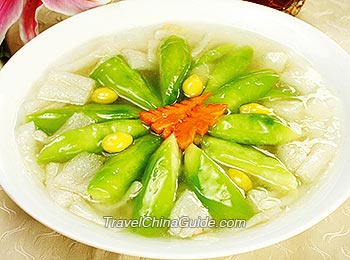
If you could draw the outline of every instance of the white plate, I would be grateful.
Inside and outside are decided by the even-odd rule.
[[[146,257],[165,258],[204,258],[224,256],[241,253],[264,247],[291,237],[307,229],[328,215],[344,202],[349,196],[350,175],[348,171],[350,164],[349,120],[343,122],[346,132],[346,136],[335,166],[326,179],[317,190],[314,190],[300,206],[290,211],[280,218],[260,227],[254,228],[236,236],[222,236],[211,241],[153,239],[141,237],[130,233],[114,233],[71,214],[55,205],[43,188],[24,170],[22,162],[17,150],[14,134],[17,110],[26,94],[36,80],[44,73],[48,66],[69,51],[99,36],[114,34],[132,28],[170,22],[198,22],[232,26],[255,32],[289,47],[309,60],[315,69],[319,71],[329,85],[334,86],[337,95],[344,104],[350,104],[350,60],[347,54],[335,43],[316,29],[297,19],[271,9],[245,2],[229,0],[176,0],[172,1],[160,0],[129,0],[91,10],[60,23],[37,37],[22,48],[5,66],[0,73],[0,123],[0,162],[1,166],[0,183],[9,196],[28,213],[43,224],[69,237],[92,246],[120,253]],[[349,119],[349,107],[344,111],[344,118]]]

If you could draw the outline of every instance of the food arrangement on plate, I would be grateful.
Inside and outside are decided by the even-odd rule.
[[[248,229],[283,215],[299,199],[315,187],[333,163],[341,136],[337,106],[338,102],[317,72],[310,67],[307,62],[292,51],[272,41],[247,31],[242,31],[234,28],[197,25],[187,26],[167,24],[128,31],[97,40],[80,49],[89,49],[71,59],[69,54],[48,71],[36,85],[20,109],[16,131],[19,149],[28,170],[45,185],[49,194],[56,203],[77,215],[103,225],[105,216],[121,219],[139,220],[146,217],[161,219],[177,219],[183,216],[212,219],[216,222],[229,219],[246,220]],[[127,230],[143,235],[188,238],[205,235],[222,230],[217,228],[141,227]]]

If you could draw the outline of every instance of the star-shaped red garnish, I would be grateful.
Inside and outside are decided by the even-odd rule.
[[[227,105],[223,104],[215,104],[203,105],[204,101],[211,95],[208,93],[173,105],[155,109],[140,113],[140,117],[143,122],[151,126],[151,129],[156,133],[161,135],[165,139],[174,133],[180,148],[184,150],[193,142],[196,134],[203,136],[207,133],[209,127],[214,125],[217,121],[219,117],[225,113],[227,109]]]

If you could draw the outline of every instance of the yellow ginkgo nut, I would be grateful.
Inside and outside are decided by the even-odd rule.
[[[245,191],[247,192],[253,188],[253,184],[249,177],[243,172],[236,169],[229,169],[227,173],[231,179],[234,183]]]
[[[114,102],[118,99],[118,94],[113,90],[107,87],[100,87],[102,88],[97,88],[93,93],[91,97],[92,102],[100,104],[110,104]]]
[[[256,103],[251,103],[243,105],[240,108],[240,113],[244,114],[248,113],[253,114],[265,114],[267,115],[272,113],[271,109],[268,108],[260,104]]]
[[[109,153],[115,153],[120,152],[124,150],[130,146],[133,142],[133,138],[130,134],[121,132],[118,132],[106,135],[102,141],[102,146],[103,150]]]
[[[184,82],[182,87],[183,91],[186,96],[191,98],[196,97],[202,94],[204,87],[203,83],[199,77],[198,75],[194,74],[190,76],[184,81]]]

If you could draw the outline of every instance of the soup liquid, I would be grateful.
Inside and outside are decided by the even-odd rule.
[[[158,61],[157,50],[161,36],[178,33],[187,40],[192,51],[197,50],[197,56],[205,49],[213,48],[219,44],[232,43],[238,46],[250,45],[254,47],[254,56],[250,70],[252,71],[265,69],[266,53],[284,53],[289,59],[285,67],[280,73],[289,76],[290,81],[295,72],[301,71],[303,75],[309,75],[308,81],[286,83],[286,87],[294,85],[301,87],[308,82],[319,82],[314,74],[310,72],[309,64],[304,59],[280,44],[248,31],[230,27],[202,24],[183,25],[165,25],[135,29],[96,39],[68,53],[59,60],[51,69],[61,71],[67,71],[88,77],[99,62],[127,50],[134,50],[149,55],[148,59],[156,66],[147,70],[139,71],[156,86],[158,77],[157,67]],[[296,142],[295,147],[307,152],[312,140],[321,143],[332,143],[335,147],[339,141],[337,117],[330,116],[328,120],[321,115],[326,115],[323,109],[319,110],[317,104],[323,104],[323,100],[327,100],[334,104],[335,100],[321,88],[322,83],[318,83],[321,92],[313,88],[310,95],[304,93],[300,97],[303,104],[308,105],[307,101],[318,100],[313,107],[312,115],[318,118],[309,118],[306,113],[310,113],[310,105],[306,108],[293,105],[299,103],[294,99],[270,101],[268,105],[278,114],[286,120],[306,129],[308,140]],[[316,181],[310,184],[300,185],[295,191],[284,194],[267,190],[258,183],[247,196],[254,199],[256,205],[271,205],[259,212],[246,224],[248,228],[282,216],[285,211],[289,210],[313,187],[317,185]],[[87,195],[82,206],[85,211],[79,216],[100,224],[103,216],[112,216],[117,219],[130,219],[134,206],[134,201],[130,201],[121,207],[117,208],[113,205],[93,203]],[[235,228],[236,229],[214,229],[201,235],[200,239],[216,239],[222,236],[222,231],[236,233],[244,230]],[[177,198],[187,188],[186,183],[180,177]],[[39,85],[38,83],[35,88],[30,94],[28,104],[32,104],[32,100],[36,98]],[[66,196],[67,192],[77,195],[77,190],[68,186],[62,192]],[[260,150],[270,155],[277,157],[277,146],[275,150]],[[26,112],[19,115],[19,123],[24,125]],[[323,168],[316,180],[321,180],[327,170]],[[298,160],[288,153],[288,161]],[[46,184],[49,192],[55,186]],[[82,185],[80,190],[87,190],[81,181]],[[70,204],[70,197],[64,197]],[[229,167],[222,166],[226,172]],[[310,88],[314,84],[307,83]],[[32,168],[31,172],[35,173],[35,168]],[[46,171],[42,175],[49,176]],[[57,203],[63,203],[56,198]],[[330,154],[328,161],[334,154]],[[30,166],[36,165],[32,162]],[[77,214],[76,210],[72,213]]]
[[[298,13],[305,2],[305,0],[246,0],[248,1],[263,5],[274,8],[281,11],[284,11],[290,14],[295,15]]]

